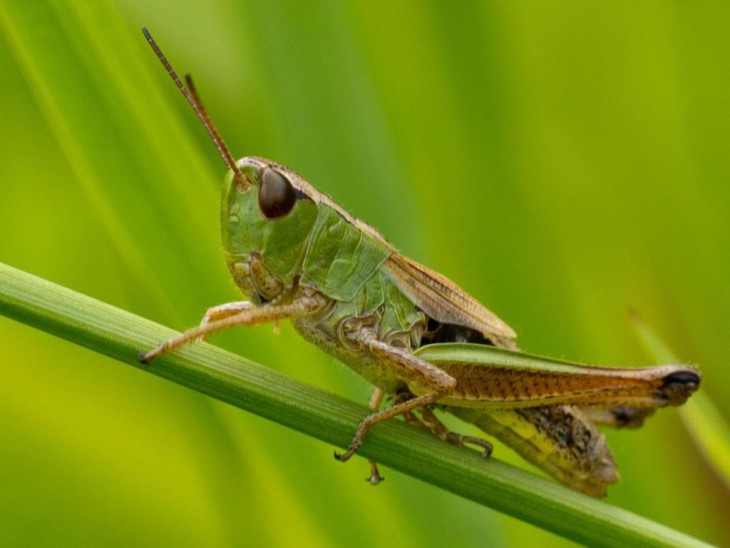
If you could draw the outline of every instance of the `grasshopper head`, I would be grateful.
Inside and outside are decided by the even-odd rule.
[[[284,297],[295,289],[307,242],[317,216],[317,202],[313,198],[319,195],[310,185],[294,172],[273,162],[259,158],[244,158],[236,162],[203,105],[190,76],[186,75],[184,85],[147,29],[143,27],[142,31],[157,56],[210,135],[224,162],[229,169],[225,181],[222,205],[222,233],[228,266],[237,284],[252,302],[259,304],[280,297]]]
[[[224,248],[229,269],[239,287],[255,303],[270,301],[294,289],[304,256],[307,242],[317,217],[318,206],[303,189],[301,177],[290,170],[273,162],[262,158],[246,157],[235,162],[239,171],[229,170],[225,180],[221,214],[221,224]]]

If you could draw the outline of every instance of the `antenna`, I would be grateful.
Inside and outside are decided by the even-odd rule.
[[[234,159],[217,129],[209,117],[196,90],[190,75],[186,73],[185,78],[188,88],[184,85],[149,32],[146,27],[142,27],[142,32],[158,58],[185,98],[191,106],[207,130],[227,167],[233,171],[237,180],[241,184],[246,185],[250,184],[236,164]]]

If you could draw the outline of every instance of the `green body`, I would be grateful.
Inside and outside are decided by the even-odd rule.
[[[400,291],[381,266],[393,250],[379,235],[373,235],[359,226],[334,203],[315,202],[314,193],[300,192],[293,208],[288,214],[276,219],[266,218],[259,206],[260,184],[255,183],[244,188],[237,187],[233,173],[228,173],[222,204],[222,234],[228,267],[237,284],[254,304],[290,302],[304,294],[318,293],[328,301],[318,314],[292,319],[293,325],[304,338],[316,344],[355,370],[376,386],[392,394],[406,389],[406,380],[395,377],[387,366],[348,346],[342,334],[343,322],[361,321],[377,327],[378,338],[393,345],[413,350],[418,347],[427,322],[425,314]],[[286,174],[295,186],[307,183],[294,172],[267,160],[256,158],[244,158],[237,163],[249,180],[257,181],[264,166],[275,166],[278,171]]]

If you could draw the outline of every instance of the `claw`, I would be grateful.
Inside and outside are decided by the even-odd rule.
[[[165,352],[168,346],[168,342],[166,341],[149,351],[145,352],[140,352],[139,357],[139,361],[144,364],[148,364],[155,359]]]
[[[481,438],[470,436],[465,436],[453,433],[450,433],[454,435],[447,437],[448,441],[457,445],[463,445],[468,444],[476,446],[482,449],[481,455],[485,458],[490,457],[494,448],[491,443]]]
[[[378,468],[377,463],[373,461],[370,461],[371,467],[371,473],[370,477],[365,479],[373,486],[380,484],[378,483],[383,482],[385,478],[380,475]]]
[[[345,462],[351,458],[355,453],[357,451],[350,448],[344,453],[339,453],[335,450],[334,455],[335,459],[341,462]]]

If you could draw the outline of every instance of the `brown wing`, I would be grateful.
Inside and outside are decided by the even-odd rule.
[[[476,330],[499,346],[515,347],[515,343],[510,340],[517,336],[511,328],[479,302],[447,278],[406,257],[393,252],[382,266],[396,286],[429,316],[441,323],[459,325]]]

